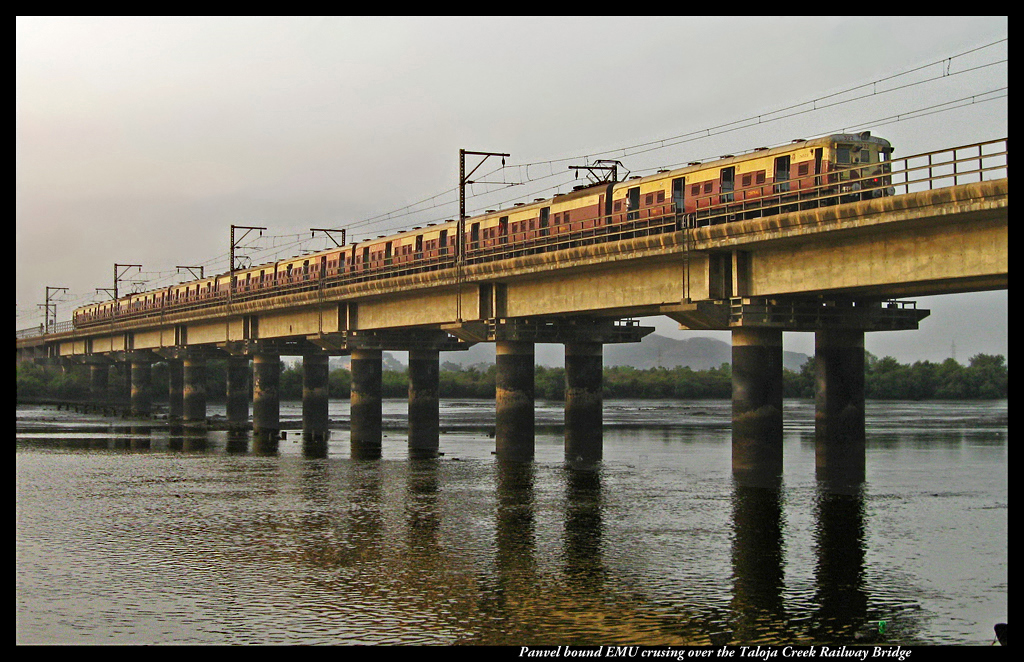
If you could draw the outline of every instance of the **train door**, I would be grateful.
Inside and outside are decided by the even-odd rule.
[[[549,232],[548,228],[550,220],[550,207],[544,207],[540,209],[539,232],[540,236],[548,236]]]
[[[448,254],[448,230],[440,230],[439,243],[439,255],[444,256]]]
[[[627,221],[630,221],[639,219],[640,193],[640,187],[634,187],[627,190]]]
[[[471,223],[470,244],[470,249],[474,250],[479,248],[480,234],[480,223]]]
[[[499,234],[499,245],[506,245],[508,242],[508,216],[503,216],[505,217],[500,217],[499,222],[498,230]]]
[[[415,249],[414,260],[421,260],[423,257],[423,235],[417,235],[415,241]]]
[[[735,186],[735,167],[721,168],[720,175],[720,184],[719,188],[721,196],[720,203],[730,203],[734,201],[734,197],[733,193]]]
[[[790,180],[790,155],[776,157],[774,161],[773,190],[774,193],[779,193],[788,192],[790,189],[789,178]]]
[[[822,175],[822,169],[823,149],[819,147],[814,151],[815,165],[815,177],[814,181],[816,189],[815,195],[819,195],[822,182],[821,173]]]
[[[685,177],[672,179],[672,201],[674,213],[680,218],[685,212]]]
[[[384,265],[389,267],[392,263],[392,242],[388,241],[385,245],[384,258]]]

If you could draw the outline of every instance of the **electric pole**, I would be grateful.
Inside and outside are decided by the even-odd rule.
[[[469,179],[489,156],[502,156],[502,166],[505,166],[505,158],[511,154],[503,153],[479,152],[459,149],[460,164],[459,187],[459,217],[457,226],[456,261],[457,289],[457,321],[462,321],[462,303],[461,299],[462,281],[462,269],[465,259],[465,222],[466,218],[465,203],[465,185],[475,183]],[[466,155],[482,156],[483,158],[467,176],[465,160]]]
[[[458,259],[460,262],[464,260],[464,235],[466,215],[465,206],[465,185],[475,183],[468,178],[474,174],[489,156],[498,156],[502,157],[502,167],[506,164],[504,158],[510,156],[510,154],[504,153],[497,153],[470,151],[463,149],[459,149],[460,161],[460,181],[459,185],[460,201],[457,245],[458,255]],[[466,174],[465,155],[476,155],[484,157],[468,175]]]
[[[119,264],[115,263],[113,273],[114,277],[113,288],[96,288],[97,293],[98,292],[102,291],[112,295],[112,299],[116,301],[119,297],[119,290],[118,283],[122,280],[125,273],[131,268],[137,268],[141,270],[142,265],[134,264]]]
[[[49,333],[50,325],[50,314],[52,309],[53,323],[55,325],[57,321],[56,308],[56,302],[51,304],[51,291],[57,292],[62,291],[67,292],[69,288],[63,287],[56,287],[46,286],[45,291],[44,318],[44,333]]]
[[[235,250],[237,246],[251,231],[258,230],[262,237],[262,231],[268,229],[264,227],[240,226],[230,225],[230,263],[227,296],[227,302],[229,306],[231,305],[233,289],[235,284],[234,272],[236,268],[235,261]],[[241,229],[246,231],[236,242],[235,235],[235,229]]]
[[[262,237],[262,231],[268,229],[264,227],[240,226],[230,225],[230,260],[229,275],[233,277],[233,273],[236,269],[235,260],[235,250],[237,246],[251,231],[258,230]],[[246,230],[236,242],[235,234],[235,229]]]

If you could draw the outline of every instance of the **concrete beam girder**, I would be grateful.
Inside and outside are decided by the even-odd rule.
[[[463,351],[475,343],[462,340],[443,330],[437,329],[387,329],[385,330],[349,331],[313,335],[306,338],[310,343],[324,350],[341,354],[346,354],[358,349],[373,349],[387,351],[405,351],[417,349],[441,351]]]
[[[916,308],[915,302],[789,297],[740,297],[730,300],[729,328],[775,328],[788,331],[815,331],[831,329],[843,329],[867,331],[917,330],[919,322],[930,314],[929,310]]]
[[[172,360],[199,359],[214,359],[223,358],[227,355],[225,351],[218,347],[207,345],[181,345],[177,346],[168,346],[156,348],[152,350],[154,354],[165,359]]]
[[[445,325],[444,329],[455,336],[478,342],[581,343],[613,344],[637,342],[654,331],[654,327],[643,327],[633,320],[607,320],[588,318],[502,318]]]

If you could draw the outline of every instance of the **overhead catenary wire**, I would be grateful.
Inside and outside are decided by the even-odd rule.
[[[969,55],[1008,42],[1006,37],[971,49],[902,71],[783,107],[721,124],[667,137],[626,146],[553,159],[537,161],[500,167],[482,175],[480,179],[486,179],[499,171],[516,168],[522,184],[555,176],[553,167],[594,157],[629,157],[704,139],[727,133],[820,111],[867,98],[897,91],[1007,63],[1006,58],[951,72],[952,62]],[[349,224],[350,228],[378,227],[378,232],[394,232],[394,227],[379,227],[384,223],[458,202],[454,200],[441,204],[435,202],[444,196],[457,194],[457,186],[414,203]],[[937,67],[941,68],[939,72],[926,78],[901,85],[879,89],[879,85]],[[565,179],[556,186],[523,194],[500,204],[531,197],[567,184],[569,180]],[[547,165],[549,174],[531,177],[530,168],[537,169]],[[471,193],[468,198],[493,193],[501,188],[479,193]],[[439,222],[444,217],[436,217],[426,222]],[[906,119],[913,117],[915,111],[905,113]],[[435,203],[426,207],[416,208],[428,202]],[[702,161],[712,157],[704,157],[690,160]],[[864,121],[857,126],[871,124]]]
[[[556,170],[562,164],[604,157],[631,157],[765,124],[820,111],[872,97],[894,92],[1007,63],[1005,58],[953,71],[953,64],[962,57],[1008,42],[1006,37],[950,56],[797,103],[717,125],[645,142],[557,158],[502,166],[480,175],[481,191],[472,186],[467,195],[469,199],[491,196],[504,189],[520,187],[516,196],[488,203],[488,207],[501,207],[526,199],[550,196],[551,192],[573,184],[573,178],[566,171]],[[455,206],[458,201],[458,187],[453,187],[389,211],[346,224],[353,241],[362,240],[352,230],[360,230],[359,235],[390,233],[401,230],[393,223],[414,215]],[[878,126],[924,117],[969,105],[1006,98],[1009,87],[1003,87],[867,121],[856,122],[826,133]],[[260,264],[287,257],[309,245],[309,236],[305,232],[279,235],[265,234],[259,241],[241,246],[249,255],[252,264]],[[142,272],[149,289],[155,289],[182,281],[180,274],[166,269]],[[228,272],[229,251],[225,251],[197,263],[213,273]],[[96,298],[95,290],[77,295],[70,295],[59,301],[76,307]],[[922,79],[892,86],[886,84],[937,67],[941,70]],[[416,222],[420,225],[453,219],[451,212]],[[635,173],[653,172],[657,169],[679,167],[679,162],[657,167],[636,169]],[[501,173],[502,182],[487,183],[496,173]],[[709,156],[685,161],[702,161],[716,157]],[[29,316],[29,311],[21,311],[17,317]],[[478,214],[483,209],[473,209],[470,214]]]

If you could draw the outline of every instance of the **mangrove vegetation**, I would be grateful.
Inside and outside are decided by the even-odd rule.
[[[923,361],[905,365],[888,356],[880,359],[866,352],[865,393],[867,399],[890,400],[959,400],[1002,399],[1007,397],[1008,369],[1004,355],[977,354],[964,365],[951,358],[939,363]],[[606,399],[727,399],[731,397],[731,368],[727,362],[716,368],[696,371],[688,367],[637,369],[629,367],[605,367],[603,393]],[[40,399],[83,400],[89,398],[89,372],[86,366],[47,366],[20,362],[17,366],[17,395],[20,402]],[[445,362],[441,367],[439,389],[441,398],[493,398],[495,394],[495,368],[493,364],[464,368]],[[784,369],[784,396],[792,398],[814,398],[815,376],[813,356],[796,372]],[[564,397],[565,369],[537,366],[535,373],[535,398],[561,401]],[[282,400],[302,399],[302,375],[301,364],[282,368],[279,393]],[[223,401],[226,385],[224,361],[208,362],[206,392],[209,402]],[[404,368],[383,371],[382,389],[384,398],[407,398],[408,380]],[[348,369],[337,368],[329,372],[329,390],[331,398],[349,398],[351,379]],[[128,395],[128,370],[123,364],[115,364],[109,371],[108,388],[110,393]],[[167,365],[157,362],[151,370],[155,401],[166,400]]]

